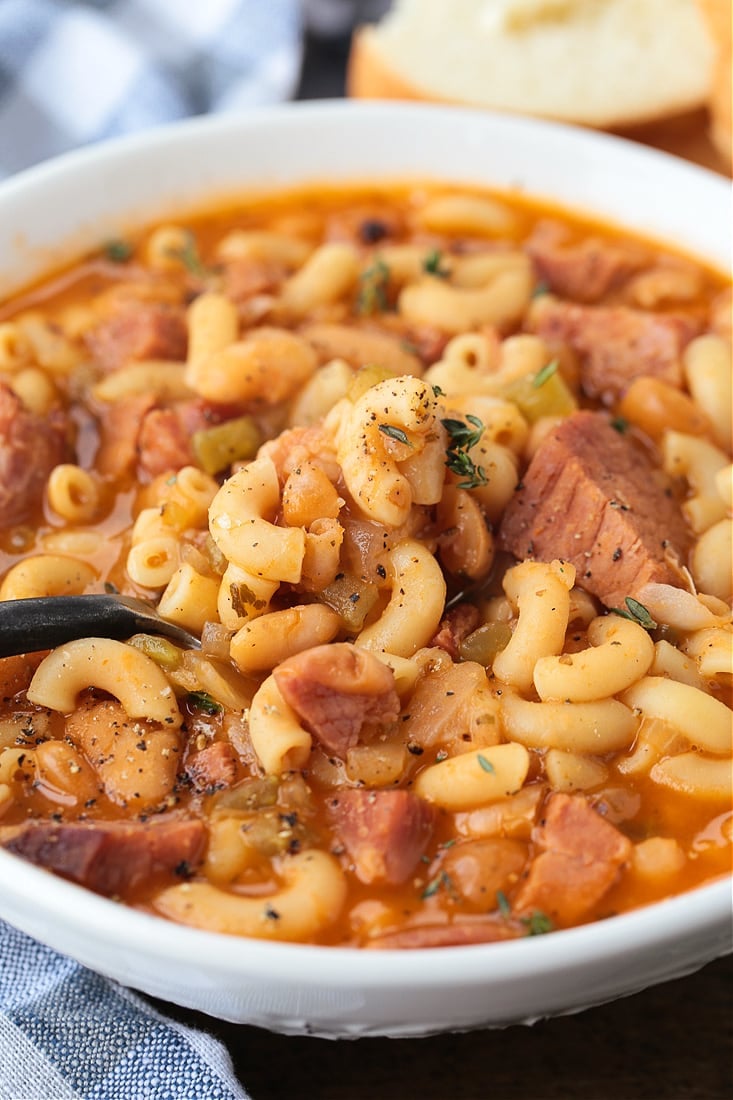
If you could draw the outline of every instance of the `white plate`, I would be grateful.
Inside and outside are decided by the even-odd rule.
[[[247,116],[197,120],[67,156],[7,182],[0,188],[0,295],[16,289],[60,261],[138,223],[171,216],[240,190],[287,186],[298,182],[423,177],[514,188],[570,206],[679,246],[729,271],[730,191],[726,181],[691,165],[610,137],[531,120],[425,106],[336,102],[292,105]],[[156,996],[230,1020],[256,1024],[281,1032],[342,1036],[377,1035],[406,1036],[486,1025],[498,1026],[573,1011],[680,976],[731,950],[731,887],[728,879],[637,911],[583,927],[519,941],[424,951],[378,952],[246,941],[181,927],[126,909],[0,851],[0,916],[40,940],[111,977]]]

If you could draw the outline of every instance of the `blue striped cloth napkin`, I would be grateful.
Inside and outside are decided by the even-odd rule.
[[[161,1015],[140,997],[34,941],[8,925],[0,923],[0,1100],[248,1100],[248,1095],[235,1078],[226,1049],[213,1038]]]
[[[295,92],[301,61],[301,8],[296,0],[33,0],[0,0],[0,177],[81,145],[193,115],[240,110],[288,98]]]
[[[300,72],[302,11],[297,0],[0,0],[0,178],[66,150],[192,115],[244,110],[293,96]],[[227,1051],[215,1039],[164,1017],[143,999],[46,948],[0,920],[0,1100],[246,1100],[247,1094],[235,1078]]]

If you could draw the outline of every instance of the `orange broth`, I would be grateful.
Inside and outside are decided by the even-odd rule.
[[[380,577],[358,573],[359,546],[349,540],[350,524],[380,526],[333,465],[335,450],[321,463],[316,446],[307,453],[338,491],[338,523],[347,530],[337,575],[327,583],[279,581],[270,604],[219,627],[203,656],[228,686],[227,700],[218,699],[195,667],[171,677],[171,664],[185,659],[169,643],[163,656],[147,638],[135,641],[171,680],[182,718],[178,772],[159,797],[140,801],[117,788],[64,713],[27,700],[25,692],[43,654],[0,660],[0,842],[9,845],[28,827],[131,822],[146,827],[171,818],[201,821],[204,837],[193,865],[156,866],[141,880],[110,892],[122,902],[196,925],[252,935],[356,946],[414,946],[502,939],[593,921],[677,894],[730,873],[732,830],[730,790],[682,789],[660,781],[654,766],[684,751],[719,760],[669,724],[647,764],[626,770],[639,745],[641,717],[622,749],[573,755],[593,761],[590,774],[576,758],[566,785],[554,788],[546,773],[546,748],[531,747],[523,789],[539,789],[535,804],[512,816],[516,790],[456,808],[431,802],[429,829],[409,867],[389,876],[362,853],[370,831],[356,841],[330,805],[345,790],[412,791],[421,772],[469,750],[484,752],[482,769],[496,746],[513,740],[502,721],[503,691],[537,703],[537,691],[498,679],[487,656],[481,683],[493,732],[488,736],[470,696],[450,729],[435,739],[430,729],[418,729],[418,743],[400,741],[415,687],[400,692],[398,718],[368,729],[339,757],[314,732],[307,758],[268,777],[248,729],[249,706],[270,669],[243,670],[225,654],[234,634],[255,616],[320,603],[341,617],[331,643],[359,643],[359,631],[382,616],[389,597],[389,555],[375,551]],[[272,403],[266,386],[254,397],[214,403],[187,384],[173,400],[151,382],[161,360],[180,364],[181,379],[187,378],[184,354],[124,348],[112,363],[98,334],[118,316],[143,305],[164,308],[186,330],[192,305],[204,292],[234,301],[241,342],[264,326],[291,333],[309,346],[309,328],[318,324],[383,335],[428,377],[458,334],[416,321],[402,310],[404,286],[426,280],[463,290],[460,273],[467,258],[526,252],[540,225],[554,223],[565,257],[590,239],[598,251],[627,250],[629,266],[581,308],[684,318],[697,335],[729,342],[729,285],[721,275],[667,247],[526,198],[444,186],[402,185],[298,190],[169,222],[175,247],[161,248],[160,227],[151,227],[75,262],[1,305],[0,383],[39,424],[56,408],[66,417],[67,462],[90,474],[98,497],[87,518],[76,522],[55,510],[47,488],[19,505],[0,530],[0,584],[27,559],[52,553],[91,564],[94,578],[77,588],[39,588],[24,595],[115,591],[158,603],[167,585],[145,586],[128,569],[135,520],[144,509],[157,510],[187,562],[208,581],[220,583],[227,557],[214,544],[205,519],[188,526],[172,504],[180,466],[203,468],[184,415],[179,462],[164,468],[136,434],[146,417],[197,402],[196,432],[246,416],[263,442],[299,426],[292,411],[306,381]],[[518,904],[537,859],[555,848],[541,832],[549,800],[559,794],[579,800],[630,843],[607,883],[572,920],[559,908]],[[439,624],[402,657],[416,668],[416,685],[467,661],[466,638],[488,623],[505,623],[505,646],[521,614],[503,594],[502,582],[516,561],[499,543],[502,515],[475,505],[492,545],[477,576],[444,550],[448,538],[438,504],[415,503],[401,535],[422,541],[441,565],[448,599],[467,588],[479,612],[452,657],[433,640]],[[162,892],[203,883],[227,897],[254,899],[276,911],[289,859],[312,850],[324,852],[341,883],[342,901],[310,932],[282,930],[279,913],[239,928],[159,906]],[[644,408],[624,406],[625,393],[589,395],[583,379],[585,349],[567,338],[547,342],[547,360],[574,409],[604,413],[647,460],[679,509],[695,494],[688,480],[664,470],[661,439],[648,436]],[[331,241],[350,248],[358,274],[342,290],[306,309],[289,309],[283,290],[301,266],[276,248],[237,246],[234,234],[262,231],[299,242],[306,257]],[[130,439],[128,461],[99,467],[99,456],[115,441],[109,405],[94,388],[136,362],[149,363],[152,397]],[[574,300],[546,278],[534,257],[531,294],[517,316],[476,323],[466,330],[485,343],[490,373],[500,371],[504,341],[537,330],[532,305],[549,292],[562,303]],[[498,204],[497,227],[437,228],[425,211],[447,193]],[[552,405],[525,430],[523,444],[505,447],[520,482],[543,435],[568,414]],[[357,388],[337,396],[353,406],[371,385],[392,381],[394,373],[356,351],[347,360]],[[700,671],[698,657],[688,657],[699,691],[730,709],[730,673]],[[48,740],[71,746],[76,755],[59,781],[33,755]],[[434,391],[439,417],[466,417],[474,397],[465,387],[446,394],[442,384]],[[360,625],[333,587],[344,573],[373,604]],[[416,279],[397,278],[381,253],[404,244],[420,255]],[[224,772],[197,779],[190,761],[219,742],[226,747]],[[656,621],[648,631],[653,642],[690,650],[693,631]],[[255,457],[257,447],[205,472],[213,491]],[[708,599],[723,646],[730,638],[729,592]],[[580,615],[567,625],[566,657],[585,649],[588,619]],[[654,837],[666,842],[659,868],[637,856],[638,846]],[[93,682],[77,700],[88,712],[113,696]],[[316,373],[340,356],[311,339]],[[596,616],[614,614],[593,592],[584,599]],[[154,747],[157,725],[140,719],[135,728]],[[75,759],[81,759],[95,789],[78,787]],[[495,805],[496,821],[479,829],[475,813]],[[279,530],[289,526],[282,503],[267,517]],[[374,761],[387,745],[388,781],[384,785]],[[13,770],[3,771],[3,753],[25,748]],[[681,376],[676,388],[705,417]],[[462,475],[446,466],[446,485],[456,488]],[[397,434],[388,445],[418,447]],[[281,491],[289,473],[287,463],[278,469]],[[497,401],[517,391],[509,382]]]

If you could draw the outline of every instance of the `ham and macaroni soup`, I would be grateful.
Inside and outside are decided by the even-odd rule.
[[[101,893],[184,924],[243,936],[368,947],[440,946],[512,939],[597,920],[694,887],[728,872],[731,850],[731,295],[721,276],[667,250],[526,201],[443,187],[395,186],[286,194],[115,241],[1,307],[0,323],[0,599],[110,591],[146,598],[167,618],[203,638],[201,652],[146,634],[122,642],[96,637],[0,662],[0,841],[9,851]]]

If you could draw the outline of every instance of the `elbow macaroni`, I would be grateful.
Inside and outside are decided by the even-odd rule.
[[[526,935],[528,912],[551,918],[555,901],[579,905],[577,922],[636,907],[727,872],[730,862],[732,513],[730,346],[721,319],[723,277],[687,259],[684,266],[619,234],[517,198],[446,187],[373,188],[362,193],[260,198],[243,208],[145,230],[125,254],[90,259],[2,308],[0,352],[0,601],[107,592],[144,598],[163,619],[200,637],[200,651],[149,632],[125,640],[81,638],[44,653],[0,660],[0,844],[24,843],[48,868],[66,873],[64,847],[105,829],[103,872],[123,901],[195,928],[265,939],[366,946]],[[598,491],[620,514],[598,517],[569,502],[580,547],[540,551],[538,530],[515,544],[508,535],[516,493],[532,485],[528,467],[581,406],[609,420],[650,456],[654,483],[680,509],[681,541],[648,524],[657,557],[633,575],[638,544],[607,538],[617,519],[636,525],[603,453]],[[668,302],[696,333],[664,374],[664,349],[625,332],[666,329],[659,303]],[[589,362],[610,354],[625,384],[597,401],[586,384]],[[604,843],[590,866],[596,826],[628,857],[613,867],[613,893],[590,897],[604,875]],[[156,854],[140,875],[114,854],[118,836]],[[608,565],[629,585],[618,600],[583,586]],[[540,296],[547,291],[569,329],[544,327]],[[536,883],[555,863],[574,867],[554,891]],[[603,287],[607,246],[635,271],[612,262],[612,285]],[[658,547],[679,565],[670,584]]]
[[[209,523],[212,537],[229,561],[256,576],[266,580],[297,582],[300,578],[305,547],[305,533],[301,527],[279,527],[264,517],[273,514],[280,501],[280,491],[275,467],[271,460],[263,457],[253,461],[229,478],[215,496],[209,511]]]
[[[507,597],[517,610],[517,623],[509,643],[494,659],[493,670],[496,678],[526,691],[532,684],[536,662],[541,658],[557,654],[562,650],[569,619],[570,601],[569,592],[575,580],[574,566],[556,560],[549,565],[532,562],[526,562],[511,569],[505,575],[503,586]]]
[[[253,698],[249,713],[249,731],[254,750],[265,773],[278,775],[286,771],[304,767],[308,759],[312,742],[310,734],[301,726],[295,713],[283,698],[273,676],[269,676],[262,684]]]
[[[337,455],[347,487],[368,519],[398,527],[406,521],[413,504],[435,504],[440,498],[444,476],[445,432],[436,415],[437,401],[429,386],[417,379],[404,378],[381,382],[369,389],[345,416],[340,429]]]
[[[438,626],[444,608],[446,587],[442,573],[433,556],[418,542],[407,540],[397,545],[390,555],[391,593],[390,600],[379,619],[362,630],[357,638],[357,645],[378,653],[390,653],[400,657],[411,657],[428,642]]]
[[[66,714],[74,709],[78,693],[90,687],[99,687],[118,698],[128,715],[134,718],[145,718],[175,730],[181,725],[182,719],[172,688],[159,666],[143,653],[123,643],[103,638],[92,638],[73,641],[55,650],[41,662],[32,679],[28,691],[29,701]]]

